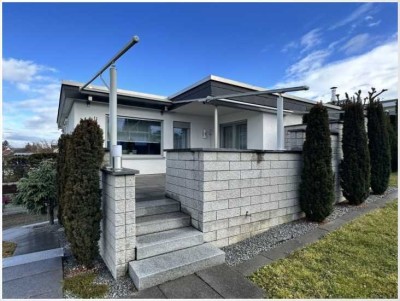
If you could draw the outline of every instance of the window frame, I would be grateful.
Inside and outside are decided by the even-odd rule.
[[[232,131],[233,145],[234,145],[236,145],[237,141],[236,142],[237,126],[244,125],[246,125],[246,148],[242,148],[244,149],[248,149],[248,145],[247,147],[248,141],[248,132],[247,119],[243,120],[241,120],[232,122],[224,123],[219,124],[219,136],[220,147],[223,148],[228,148],[222,145],[224,145],[224,138],[223,136],[224,132],[223,128],[226,127],[232,126]],[[237,148],[234,146],[233,149],[243,150],[241,148]]]
[[[135,158],[145,159],[164,158],[164,124],[163,120],[158,119],[146,118],[137,117],[131,116],[117,115],[117,121],[118,123],[118,118],[130,119],[144,121],[148,121],[159,122],[160,124],[160,131],[161,135],[160,142],[160,154],[122,154],[122,158],[129,159],[137,159]],[[108,135],[109,125],[109,114],[106,114],[105,119],[105,141],[106,149],[108,149],[107,147],[109,139]],[[117,143],[118,141],[118,136],[117,138]]]
[[[191,122],[177,121],[173,121],[172,133],[173,135],[172,139],[173,149],[183,149],[190,148],[191,146]],[[175,134],[174,132],[175,128],[182,129],[188,129],[188,135],[187,140],[188,144],[186,147],[180,148],[175,148]],[[189,127],[175,126],[175,123],[179,124],[187,124],[188,126]]]

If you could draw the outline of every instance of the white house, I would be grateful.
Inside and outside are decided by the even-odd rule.
[[[166,149],[203,148],[220,148],[262,150],[274,150],[277,146],[277,94],[262,95],[218,100],[206,103],[198,100],[205,97],[266,90],[259,87],[211,75],[168,97],[118,89],[118,130],[117,139],[123,150],[122,167],[140,170],[140,174],[154,174],[166,172]],[[62,81],[57,119],[58,127],[65,133],[71,133],[81,118],[96,118],[104,132],[104,146],[108,151],[109,145],[109,140],[107,131],[109,110],[108,103],[108,90],[104,87],[90,86],[84,90],[79,89],[84,84],[68,81]],[[284,126],[302,124],[302,116],[314,105],[315,101],[294,96],[283,94],[284,104]],[[326,105],[332,115],[341,109],[337,106]],[[215,133],[219,136],[217,140],[220,145],[215,145]],[[218,124],[218,130],[216,133],[214,124]]]

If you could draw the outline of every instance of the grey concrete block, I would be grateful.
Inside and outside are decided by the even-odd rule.
[[[247,260],[233,267],[235,270],[239,272],[245,276],[249,276],[259,269],[273,262],[274,261],[261,255],[257,255],[255,256],[249,260]]]
[[[5,268],[24,264],[42,260],[60,257],[64,256],[64,252],[63,248],[56,248],[58,249],[54,249],[43,251],[21,255],[5,258],[3,260],[3,268]]]
[[[196,275],[193,274],[159,285],[160,289],[168,299],[221,299],[222,297],[213,289]]]
[[[174,200],[166,198],[162,198],[164,199],[154,200],[148,201],[136,202],[136,215],[137,217],[149,215],[153,215],[166,213],[179,211],[180,209],[180,203]]]
[[[198,245],[203,243],[203,233],[195,229],[190,227],[176,229],[150,234],[137,237],[137,260],[139,260],[174,251]]]
[[[343,225],[349,222],[341,218],[338,218],[334,220],[324,224],[320,224],[319,227],[321,229],[325,230],[330,231],[330,232],[335,230],[339,228]]]
[[[244,299],[251,298],[262,299],[264,294],[262,290],[239,273],[233,269],[224,264],[207,269],[196,273],[197,275],[224,298],[231,299],[242,298]]]
[[[225,253],[212,245],[212,244],[207,243],[205,244],[149,258],[138,261],[133,261],[129,263],[129,273],[135,285],[139,290],[163,283],[167,281],[191,274],[199,270],[223,263],[225,260]]]
[[[186,227],[190,225],[190,216],[180,212],[169,213],[149,216],[143,216],[136,219],[137,222],[136,227],[136,233],[138,236],[141,235],[164,231],[179,228]]]

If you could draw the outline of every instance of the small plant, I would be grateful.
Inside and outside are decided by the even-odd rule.
[[[373,192],[377,194],[383,194],[386,190],[388,186],[391,169],[391,162],[390,145],[387,124],[387,120],[382,105],[377,96],[384,92],[385,90],[377,94],[376,90],[372,87],[372,91],[368,92],[369,96],[368,98],[369,102],[367,106],[368,128],[369,147],[371,167],[371,187]]]
[[[17,185],[17,193],[13,201],[17,204],[23,205],[31,212],[44,214],[47,212],[46,205],[49,205],[50,215],[50,223],[54,223],[54,216],[52,216],[51,212],[55,205],[56,199],[56,183],[55,179],[56,173],[54,163],[47,161],[43,161],[38,168],[33,170],[28,173],[27,177],[21,179]]]
[[[342,145],[343,153],[343,159],[340,164],[340,171],[341,185],[344,197],[348,200],[350,204],[357,205],[363,203],[369,195],[370,179],[370,157],[368,147],[364,115],[363,105],[361,97],[361,91],[358,91],[355,97],[350,98],[346,92],[347,101],[343,105],[344,112],[343,135]]]
[[[2,241],[2,257],[4,258],[13,256],[14,253],[17,246],[17,244],[13,242],[7,241]]]
[[[300,193],[300,202],[301,208],[305,213],[307,218],[314,221],[321,222],[333,211],[334,193],[334,178],[331,164],[332,154],[330,139],[330,133],[327,109],[320,103],[312,107],[308,116],[306,131],[306,139],[303,146],[303,160],[304,164],[301,176]]]
[[[92,298],[103,298],[108,290],[108,286],[105,284],[95,284],[94,281],[96,277],[95,272],[88,272],[81,274],[66,278],[65,277],[64,284],[64,290],[70,292],[77,297],[85,299]]]

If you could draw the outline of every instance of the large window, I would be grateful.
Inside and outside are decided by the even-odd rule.
[[[225,124],[221,125],[221,147],[223,148],[246,149],[247,149],[247,125],[244,121],[239,123],[229,124]]]
[[[178,122],[174,121],[173,126],[173,136],[174,149],[178,149],[189,148],[190,146],[190,123],[184,122]]]
[[[135,119],[130,118],[118,117],[117,122],[117,144],[122,146],[122,150],[123,154],[146,155],[161,155],[161,121],[155,121]],[[108,138],[107,145],[109,149],[110,144],[109,137],[110,137],[109,133],[108,118],[107,119],[107,124]]]

